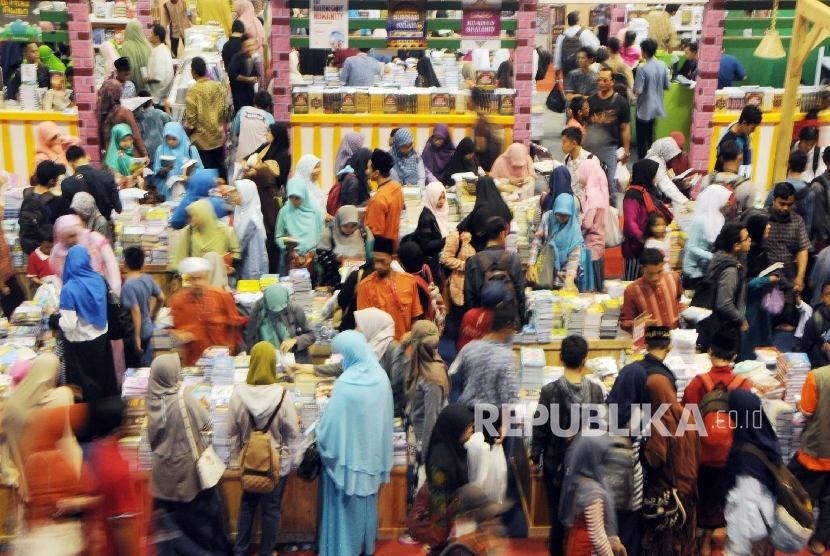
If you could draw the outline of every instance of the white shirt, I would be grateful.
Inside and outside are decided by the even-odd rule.
[[[600,43],[596,36],[588,29],[584,29],[579,25],[574,25],[565,30],[557,39],[554,57],[554,64],[557,71],[562,69],[561,66],[561,51],[562,43],[565,37],[572,37],[582,29],[580,40],[583,47],[589,47],[595,51],[600,45]]]
[[[62,330],[67,341],[72,342],[83,342],[93,340],[108,332],[108,325],[103,329],[99,329],[92,324],[79,317],[75,311],[61,309],[60,314],[59,325]]]
[[[174,76],[173,58],[169,48],[164,44],[160,44],[153,48],[148,64],[147,71],[147,78],[151,80],[158,80],[158,83],[152,83],[148,85],[155,104],[161,104],[169,89],[172,84]]]

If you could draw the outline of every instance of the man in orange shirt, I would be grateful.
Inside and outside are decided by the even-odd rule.
[[[417,284],[414,277],[408,274],[396,272],[391,269],[391,265],[394,252],[394,243],[391,238],[376,236],[374,240],[373,261],[375,271],[363,280],[357,288],[357,310],[373,307],[383,310],[391,316],[395,324],[395,341],[399,341],[404,334],[410,331],[412,325],[424,312],[419,298]]]
[[[399,238],[401,213],[404,207],[403,193],[401,184],[390,179],[390,173],[394,165],[394,160],[388,152],[379,149],[375,149],[368,163],[366,172],[369,179],[376,182],[378,186],[376,193],[372,196],[367,205],[363,224],[370,229],[375,239],[379,236],[389,238],[393,241],[393,245],[397,246]]]
[[[822,554],[830,540],[830,444],[827,440],[830,429],[830,365],[813,369],[808,375],[801,393],[800,409],[807,420],[801,438],[801,446],[796,457],[789,463],[789,469],[804,487],[810,496],[813,506],[819,508],[819,514],[813,536],[810,542],[810,549],[813,554]]]

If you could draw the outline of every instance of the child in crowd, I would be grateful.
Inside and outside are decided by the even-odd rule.
[[[40,240],[40,246],[29,255],[27,275],[35,289],[44,283],[44,278],[56,274],[49,260],[53,245],[53,226],[48,224],[38,227],[38,233]]]
[[[649,215],[648,223],[643,235],[645,249],[652,248],[659,250],[663,255],[665,263],[665,272],[671,272],[670,245],[670,238],[667,232],[667,223],[665,217],[657,212],[651,212]]]
[[[147,366],[152,362],[153,356],[150,341],[152,334],[153,322],[165,301],[165,297],[158,285],[151,276],[142,272],[145,259],[145,255],[142,249],[136,246],[127,248],[124,252],[124,258],[127,269],[126,279],[122,287],[121,297],[122,303],[131,313],[135,329],[134,338],[125,338],[125,359],[127,368]],[[151,312],[151,298],[155,298],[155,303]]]

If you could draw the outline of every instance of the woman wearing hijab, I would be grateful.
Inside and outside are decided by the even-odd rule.
[[[423,160],[418,154],[413,145],[414,141],[412,133],[407,128],[401,128],[396,131],[393,140],[393,144],[390,153],[394,161],[394,165],[393,169],[396,173],[400,184],[404,186],[409,186],[416,185],[423,187],[426,183],[427,177]],[[434,181],[431,175],[429,177],[430,181]]]
[[[622,367],[606,400],[607,407],[617,409],[610,412],[610,419],[617,429],[627,429],[629,433],[633,465],[633,491],[630,503],[626,509],[617,511],[618,532],[622,542],[626,549],[628,556],[638,556],[641,543],[640,527],[641,519],[640,510],[642,506],[644,473],[640,456],[642,443],[644,439],[644,424],[641,419],[642,406],[645,402],[645,387],[648,375],[643,366],[636,362]]]
[[[474,416],[472,411],[460,404],[448,404],[440,413],[433,428],[425,454],[426,478],[430,496],[431,546],[435,549],[445,545],[453,527],[450,509],[457,491],[469,482],[468,474],[467,455],[465,444],[473,433],[474,423]]]
[[[454,185],[453,175],[461,173],[471,173],[477,176],[479,170],[475,152],[475,146],[472,139],[465,137],[459,143],[450,157],[444,169],[440,174],[436,174],[433,169],[433,174],[442,176],[442,181],[444,185],[448,187]],[[424,159],[426,165],[427,157],[427,152],[428,144],[424,151]]]
[[[261,59],[266,39],[266,37],[262,23],[256,16],[256,12],[254,6],[250,0],[236,0],[234,3],[234,9],[237,16],[237,21],[241,21],[244,26],[244,32],[248,37],[256,40],[258,47],[257,52]]]
[[[110,145],[111,132],[116,125],[125,124],[129,126],[134,143],[133,149],[136,157],[147,157],[147,152],[141,137],[135,117],[131,111],[121,105],[122,85],[116,80],[109,80],[104,83],[99,91],[96,112],[99,144],[102,148]]]
[[[60,295],[60,317],[58,323],[65,339],[64,359],[66,371],[66,383],[80,387],[84,402],[91,403],[100,398],[119,395],[114,366],[112,349],[107,334],[107,286],[103,278],[90,266],[90,254],[82,245],[76,245],[68,251],[62,273],[63,286]]]
[[[298,162],[294,172],[294,178],[302,180],[307,192],[305,198],[307,202],[322,211],[325,216],[325,222],[329,221],[334,217],[325,213],[327,200],[318,181],[321,174],[321,160],[314,155],[308,154],[302,156]]]
[[[235,446],[241,449],[248,441],[254,429],[261,431],[269,424],[267,431],[273,447],[280,452],[280,467],[279,478],[272,492],[262,494],[242,492],[237,525],[237,535],[234,551],[239,554],[247,554],[251,539],[251,534],[257,507],[262,504],[262,528],[258,556],[272,556],[280,527],[282,500],[291,467],[292,454],[290,448],[299,435],[298,419],[293,396],[290,390],[278,384],[276,374],[277,358],[274,345],[267,342],[259,342],[251,349],[249,369],[245,384],[235,386],[229,402],[227,428],[227,434]]]
[[[126,124],[118,124],[112,128],[111,137],[104,162],[104,166],[114,174],[116,181],[121,188],[134,186],[143,173],[144,165],[134,165],[134,139],[132,129]]]
[[[172,254],[169,267],[172,270],[176,269],[181,261],[188,257],[202,257],[207,253],[214,252],[225,258],[226,266],[232,266],[240,261],[240,251],[237,236],[226,226],[218,221],[213,205],[206,199],[199,199],[188,206],[186,210],[190,217],[190,223],[183,230]]]
[[[241,52],[243,44],[247,37],[245,25],[240,19],[235,19],[231,27],[231,32],[225,44],[223,45],[221,54],[224,65],[224,67],[228,68],[235,54]]]
[[[468,232],[461,232],[457,229],[452,229],[446,239],[445,245],[440,257],[440,263],[452,273],[448,276],[449,284],[449,300],[445,300],[449,316],[460,323],[464,305],[464,288],[466,260],[475,255],[476,251],[470,242],[472,235]]]
[[[346,167],[348,161],[357,151],[363,147],[365,138],[361,133],[353,132],[347,132],[342,139],[336,154],[334,169],[336,174]]]
[[[47,66],[50,71],[55,71],[66,72],[66,65],[59,59],[48,45],[41,45],[38,49],[39,56],[41,63]]]
[[[120,46],[113,40],[103,41],[99,48],[99,51],[105,61],[104,72],[104,82],[114,78],[116,70],[115,65],[116,60],[122,57],[120,50]]]
[[[775,519],[775,481],[763,463],[756,455],[745,450],[749,446],[760,450],[772,464],[783,465],[780,450],[780,445],[773,426],[765,414],[760,397],[744,389],[734,389],[728,394],[729,412],[734,416],[736,426],[733,430],[733,439],[727,462],[724,484],[724,513],[726,521],[726,537],[725,554],[750,554],[762,556],[772,556],[775,552],[769,538],[769,527],[764,523],[773,523]]]
[[[573,195],[577,201],[580,200],[576,196],[572,187],[572,178],[568,168],[564,165],[560,165],[555,167],[550,176],[549,181],[549,191],[540,197],[540,205],[541,209],[534,212],[534,227],[538,227],[541,222],[542,215],[553,209],[554,204],[559,195],[564,193]]]
[[[152,46],[144,35],[142,30],[141,23],[137,20],[132,20],[125,26],[121,48],[122,55],[129,60],[132,70],[131,79],[135,84],[137,90],[142,90],[147,88],[142,75],[141,68],[147,68],[152,54]]]
[[[623,203],[624,222],[622,252],[625,263],[624,279],[628,281],[636,280],[639,276],[639,258],[644,249],[644,243],[643,234],[647,227],[650,212],[657,211],[666,218],[667,224],[671,222],[671,214],[662,204],[655,185],[659,164],[651,159],[643,159],[636,162],[633,167],[631,181],[629,188],[625,193]]]
[[[359,259],[370,260],[374,239],[370,230],[360,224],[358,209],[352,205],[344,205],[338,210],[332,225],[325,227],[321,235],[316,248],[317,260],[323,271],[320,281],[320,285],[327,286],[339,286],[342,281],[340,270],[342,261],[346,259]]]
[[[439,288],[443,283],[443,274],[439,260],[444,247],[449,230],[448,216],[449,210],[446,198],[446,189],[442,183],[436,181],[427,185],[424,194],[424,207],[420,215],[417,227],[414,233],[414,239],[420,247]]]
[[[197,465],[187,433],[188,427],[200,453],[204,448],[201,433],[212,429],[210,413],[188,390],[179,388],[181,364],[178,354],[168,354],[156,357],[151,365],[145,404],[147,416],[148,438],[152,452],[152,463],[150,475],[150,491],[153,496],[153,509],[165,511],[191,546],[198,547],[199,554],[225,556],[231,552],[231,546],[224,533],[222,504],[217,486],[202,490]]]
[[[592,291],[595,286],[591,251],[586,248],[577,213],[574,195],[560,195],[554,204],[554,208],[543,216],[542,223],[535,233],[528,260],[527,280],[535,283],[538,277],[536,266],[536,261],[543,245],[548,243],[554,247],[554,261],[545,261],[545,264],[553,264],[554,274],[554,288],[570,291]]]
[[[227,269],[224,258],[217,253],[213,252],[209,252],[202,257],[209,262],[211,267],[210,273],[208,277],[208,283],[209,285],[227,292],[233,293],[233,290],[230,288]]]
[[[577,435],[567,451],[564,464],[564,475],[559,505],[558,517],[567,529],[564,551],[569,556],[611,555],[623,552],[624,548],[617,534],[618,528],[613,502],[606,477],[607,472],[602,465],[611,445],[611,438],[604,434],[600,436],[592,435]]]
[[[196,9],[198,18],[203,22],[218,22],[226,37],[231,33],[232,23],[232,19],[227,0],[200,0],[197,4]]]
[[[511,185],[518,186],[522,186],[528,181],[535,181],[536,175],[532,159],[529,155],[527,147],[521,143],[515,142],[507,148],[507,150],[497,158],[492,167],[490,174],[493,179],[509,179]]]
[[[58,164],[66,165],[67,162],[65,154],[67,149],[71,146],[80,144],[80,139],[76,137],[61,134],[56,124],[51,121],[45,121],[38,124],[35,134],[35,148],[36,152],[34,162],[34,167],[46,160],[50,160]]]
[[[683,205],[689,202],[689,199],[681,193],[677,186],[673,181],[674,174],[669,172],[671,169],[670,164],[672,160],[682,153],[675,140],[671,137],[665,137],[654,142],[648,151],[645,158],[657,162],[659,166],[658,169],[656,186],[663,196],[674,203]]]
[[[81,218],[86,229],[100,234],[112,242],[114,239],[111,235],[111,231],[107,221],[99,211],[94,198],[89,193],[83,192],[78,192],[73,197],[70,207],[73,212]]]
[[[25,482],[20,480],[23,466],[19,456],[19,443],[22,437],[24,427],[32,414],[38,409],[73,405],[74,395],[71,389],[65,386],[57,387],[60,370],[60,360],[53,353],[44,353],[29,363],[31,368],[25,376],[14,389],[3,406],[1,416],[3,441],[0,447],[0,470],[4,485],[25,488]]]
[[[418,75],[415,82],[415,86],[420,88],[441,87],[441,84],[434,70],[429,56],[422,56],[417,63],[416,68]]]
[[[645,441],[642,459],[645,472],[643,512],[644,532],[642,546],[643,556],[664,556],[671,553],[680,556],[697,556],[696,527],[697,478],[701,450],[699,436],[691,414],[684,415],[673,386],[667,377],[655,373],[647,378],[645,390],[645,401],[653,407],[668,408],[658,420],[668,435],[654,429]],[[669,512],[682,503],[686,521],[682,523],[673,522],[662,512]],[[685,429],[677,430],[684,422]]]
[[[714,256],[714,247],[715,241],[725,222],[725,218],[722,212],[722,208],[727,205],[732,194],[730,190],[720,184],[715,184],[706,188],[696,199],[692,221],[684,247],[683,266],[683,287],[691,289],[704,277],[710,262]]]
[[[228,214],[225,203],[219,198],[209,196],[209,191],[215,187],[218,182],[218,172],[214,169],[203,169],[196,171],[189,176],[186,183],[186,194],[174,211],[169,223],[170,227],[177,230],[184,228],[188,223],[189,218],[187,210],[190,205],[200,199],[207,199],[213,207],[217,218],[221,218]]]
[[[469,232],[472,236],[471,241],[477,252],[484,249],[487,240],[483,237],[486,221],[492,216],[500,216],[509,224],[513,218],[512,214],[491,176],[481,176],[476,183],[476,199],[473,210],[466,218],[459,223],[458,228],[460,232]]]
[[[343,355],[343,373],[336,381],[331,393],[331,399],[316,428],[318,449],[322,460],[320,483],[320,521],[318,531],[319,556],[340,556],[347,554],[374,554],[378,520],[378,491],[381,484],[389,482],[393,459],[392,433],[393,417],[393,398],[388,378],[362,334],[354,331],[346,331],[339,334],[332,343],[332,351]]]
[[[769,215],[766,211],[752,210],[744,218],[751,241],[751,245],[746,257],[746,272],[747,286],[745,310],[745,316],[749,327],[742,335],[738,361],[755,360],[754,348],[770,345],[772,334],[771,316],[761,306],[763,297],[770,287],[779,282],[779,277],[775,274],[760,277],[760,273],[769,266],[769,258],[765,242],[770,230]]]
[[[266,235],[257,187],[251,180],[237,180],[235,184],[236,188],[235,197],[234,230],[239,243],[241,266],[238,274],[239,279],[246,280],[254,279],[259,280],[261,276],[268,273],[268,259],[265,245]]]
[[[468,61],[463,64],[461,68],[461,74],[462,80],[459,86],[459,90],[472,90],[476,85],[476,68],[474,63]]]
[[[683,150],[685,143],[685,136],[680,132],[675,132],[669,133],[669,137],[674,140],[681,152],[671,159],[669,163],[669,167],[675,176],[677,176],[689,170],[692,166],[688,156]]]
[[[609,198],[609,190],[606,174],[596,159],[592,158],[583,162],[577,170],[577,174],[584,187],[581,228],[586,247],[590,252],[593,266],[594,282],[592,288],[596,291],[602,291],[604,278],[604,262],[606,231],[607,212],[610,205]]]
[[[433,130],[433,133],[422,151],[422,159],[426,170],[436,177],[443,177],[446,169],[455,150],[455,146],[450,135],[448,126],[445,124],[436,124]]]
[[[87,251],[92,269],[104,277],[112,290],[120,297],[121,285],[121,275],[119,265],[109,241],[100,233],[86,229],[82,220],[76,215],[72,214],[59,217],[54,225],[53,232],[55,241],[49,260],[57,276],[63,276],[64,267],[68,252],[75,245],[83,246]]]
[[[306,266],[313,260],[314,250],[323,231],[325,209],[320,209],[313,201],[309,201],[308,187],[305,178],[295,177],[288,181],[287,192],[289,202],[280,210],[275,233],[277,246],[285,255],[281,261],[281,269],[280,274],[285,274],[289,269],[289,250],[301,259],[295,263],[301,266]],[[297,241],[290,249],[286,247],[283,237],[290,237]]]
[[[247,334],[249,342],[258,341],[268,342],[279,349],[283,353],[294,353],[295,361],[299,364],[309,364],[312,360],[308,348],[315,343],[316,339],[313,329],[308,325],[304,310],[290,298],[290,293],[282,284],[276,283],[266,288],[262,300],[256,303],[248,323]]]
[[[340,199],[341,206],[350,205],[357,207],[365,207],[370,199],[371,193],[366,172],[369,160],[371,160],[372,150],[367,148],[359,148],[347,161],[346,166],[353,170],[341,180]]]
[[[184,171],[182,167],[188,161],[195,160],[195,170],[204,170],[203,165],[197,149],[191,143],[181,123],[177,122],[169,122],[164,125],[163,131],[164,141],[156,148],[153,166],[157,191],[170,201],[170,187],[167,182],[171,176],[184,176]],[[175,157],[172,162],[162,160],[162,157]]]

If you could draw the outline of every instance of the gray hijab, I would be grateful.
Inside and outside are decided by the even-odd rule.
[[[353,205],[345,205],[340,207],[335,216],[332,228],[332,233],[333,241],[335,246],[345,246],[353,248],[358,253],[357,257],[365,256],[366,246],[359,228],[351,235],[347,236],[341,230],[341,226],[352,223],[359,224],[359,216],[357,207]]]
[[[586,436],[581,433],[575,437],[566,454],[564,464],[564,473],[559,508],[559,519],[568,527],[572,526],[576,517],[598,499],[602,499],[604,504],[605,527],[608,536],[617,535],[616,513],[607,483],[604,478],[602,465],[611,444],[611,438],[606,434],[599,435],[593,434]]]

